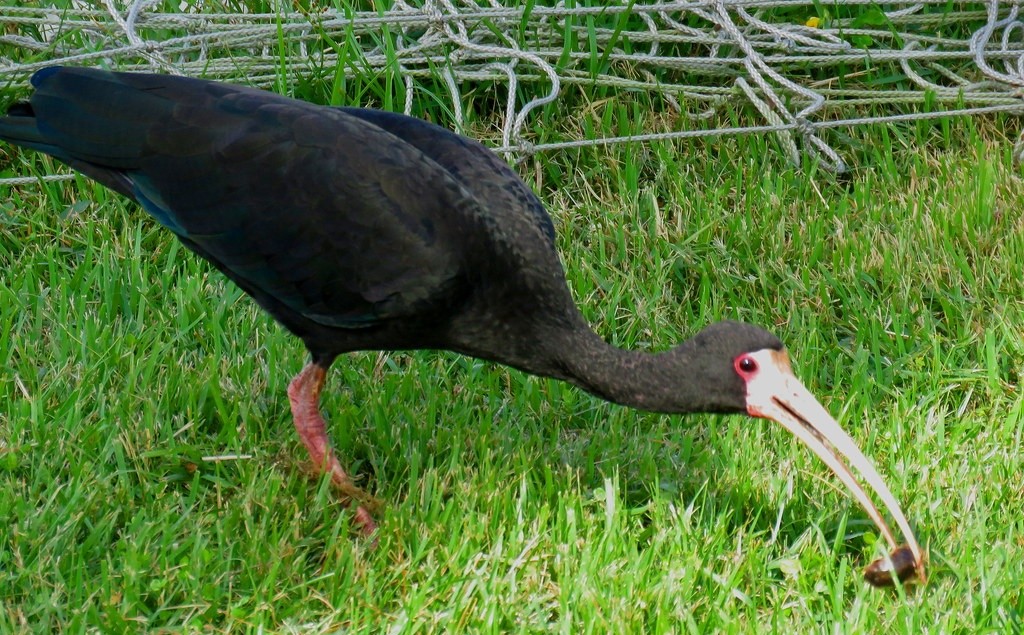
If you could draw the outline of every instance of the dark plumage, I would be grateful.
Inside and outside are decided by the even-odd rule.
[[[530,373],[565,380],[615,403],[661,412],[742,412],[778,419],[788,427],[812,426],[800,414],[805,392],[789,371],[780,339],[757,327],[734,322],[715,323],[675,348],[658,354],[624,351],[609,345],[592,332],[573,302],[554,243],[554,226],[539,200],[502,160],[478,143],[417,119],[375,110],[321,107],[258,90],[187,78],[54,67],[35,73],[31,101],[13,106],[0,122],[0,139],[46,153],[137,202],[189,248],[211,262],[308,346],[314,360],[288,387],[296,425],[312,457],[346,487],[351,484],[331,452],[317,405],[326,370],[339,354],[357,350],[447,349],[506,364]],[[778,397],[779,385],[795,392]],[[786,404],[781,415],[772,399]]]
[[[612,349],[591,332],[572,300],[554,244],[554,226],[539,201],[503,161],[480,144],[421,120],[368,109],[321,107],[252,89],[174,76],[112,73],[84,68],[49,68],[34,75],[32,102],[15,107],[0,125],[0,138],[47,153],[136,201],[191,249],[214,264],[307,345],[315,360],[326,367],[340,353],[358,350],[445,348],[507,364],[531,373],[569,380],[611,401],[663,412],[746,410],[744,385],[732,370],[732,359],[742,352],[783,346],[777,338],[759,328],[735,323],[719,323],[676,350],[654,356]]]

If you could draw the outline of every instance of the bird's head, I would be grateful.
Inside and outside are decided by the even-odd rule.
[[[704,385],[720,387],[704,398],[717,400],[711,409],[746,412],[749,416],[776,421],[811,449],[847,487],[877,525],[892,549],[898,549],[895,537],[866,491],[855,478],[849,467],[854,467],[883,503],[897,523],[914,555],[918,576],[923,578],[923,554],[901,509],[884,481],[854,441],[793,373],[788,355],[781,340],[758,326],[726,321],[710,325],[685,344],[691,363],[699,359],[699,371],[713,380]]]

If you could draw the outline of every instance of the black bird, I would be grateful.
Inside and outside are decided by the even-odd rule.
[[[734,412],[776,420],[808,445],[844,481],[895,549],[893,533],[843,460],[851,461],[886,505],[912,545],[915,567],[923,566],[921,552],[895,499],[863,453],[792,373],[782,341],[759,327],[729,321],[712,324],[675,348],[659,353],[629,352],[607,344],[592,331],[573,302],[556,249],[553,223],[538,199],[504,162],[481,144],[420,120],[377,110],[318,106],[259,90],[189,78],[52,66],[34,74],[31,101],[14,104],[0,121],[0,139],[47,154],[137,202],[191,250],[211,262],[305,344],[313,359],[287,387],[295,426],[313,461],[353,498],[363,499],[334,454],[318,406],[327,370],[339,354],[362,350],[445,349],[504,364],[532,374],[564,380],[613,403],[661,413]],[[356,519],[368,533],[374,526],[370,513],[357,505]]]

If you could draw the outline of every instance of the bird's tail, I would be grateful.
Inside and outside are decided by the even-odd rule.
[[[25,102],[19,102],[10,106],[5,117],[0,117],[0,140],[22,147],[31,149],[52,155],[59,154],[59,149],[46,141],[37,126],[37,121],[31,105]]]
[[[25,148],[45,153],[65,162],[73,158],[69,146],[73,148],[78,137],[88,139],[92,138],[99,122],[83,119],[83,113],[75,120],[70,116],[83,109],[81,104],[63,94],[68,91],[67,85],[71,84],[72,90],[80,87],[73,85],[82,71],[102,76],[101,72],[55,66],[38,70],[30,80],[36,90],[30,102],[18,102],[9,107],[5,117],[0,117],[0,140]],[[36,109],[40,99],[47,105],[49,116],[37,116]],[[62,128],[75,127],[74,134],[69,134]],[[68,125],[62,120],[71,120]]]
[[[66,69],[55,65],[36,72],[31,81],[37,89],[32,101],[42,98],[47,101],[51,113],[49,118],[37,117],[32,102],[18,102],[9,107],[5,117],[0,117],[0,140],[24,148],[44,153],[126,196],[133,197],[130,184],[121,172],[115,167],[92,162],[89,157],[75,151],[76,146],[87,146],[94,135],[89,133],[98,128],[102,122],[81,119],[87,114],[78,112],[78,118],[71,116],[82,109],[74,101],[63,97],[60,92],[68,81],[79,80],[80,76],[94,74],[100,79],[104,79],[111,74],[85,69]],[[59,127],[69,127],[77,132],[70,135]],[[56,119],[60,125],[56,129],[53,124]],[[53,117],[54,112],[61,116]]]

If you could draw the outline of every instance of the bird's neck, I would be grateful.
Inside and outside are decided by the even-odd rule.
[[[567,341],[561,346],[558,365],[563,371],[561,378],[601,398],[618,404],[652,412],[675,413],[722,410],[715,406],[702,381],[702,365],[693,353],[693,347],[686,343],[666,351],[654,353],[621,349],[606,342],[590,330],[579,330],[567,335]]]

